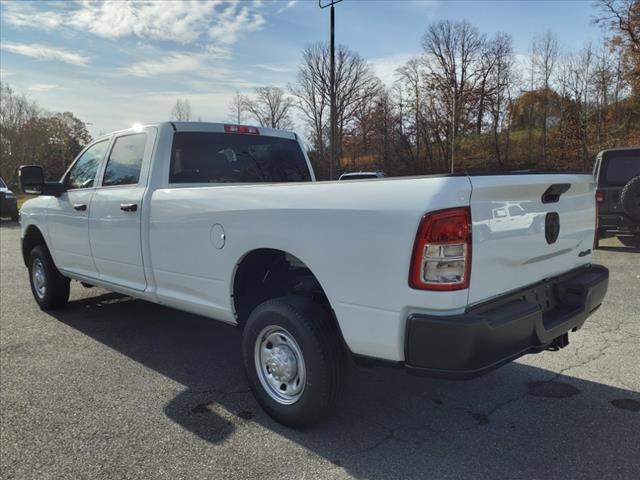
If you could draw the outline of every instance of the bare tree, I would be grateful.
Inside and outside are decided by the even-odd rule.
[[[454,22],[450,21],[440,21],[431,24],[423,36],[422,43],[425,65],[428,72],[428,86],[437,91],[444,103],[445,111],[450,112],[447,120],[450,126],[447,139],[450,146],[451,168],[453,169],[455,146],[455,139],[463,123],[463,119],[467,117],[471,110],[472,100],[478,76],[476,63],[481,52],[483,37],[478,30],[467,21]]]
[[[41,114],[39,107],[24,96],[16,93],[8,84],[0,84],[0,159],[0,175],[10,182],[13,177],[16,169],[27,157],[27,150],[32,140],[24,138],[29,126],[35,124]]]
[[[595,3],[599,8],[600,14],[594,21],[609,30],[608,41],[610,48],[620,51],[619,66],[625,77],[625,81],[629,84],[636,96],[640,95],[640,0],[599,0]]]
[[[246,110],[246,98],[237,91],[233,97],[229,105],[229,119],[237,124],[240,124],[247,119]]]
[[[188,99],[182,99],[178,98],[175,104],[170,113],[172,119],[178,121],[191,121],[192,117],[191,105]]]
[[[40,114],[40,110],[38,106],[23,95],[17,94],[10,85],[0,83],[0,125],[3,130],[10,130],[19,128]]]
[[[260,125],[271,128],[291,128],[292,124],[290,117],[290,113],[293,106],[293,99],[287,96],[284,90],[279,87],[268,86],[255,88],[255,94],[254,98],[245,98],[244,107],[249,115],[255,119]]]
[[[547,138],[549,107],[549,101],[551,86],[551,80],[557,64],[559,56],[559,48],[557,39],[551,30],[547,30],[542,36],[534,40],[533,49],[533,63],[543,92],[543,99],[542,138],[542,161],[544,165],[547,160]]]
[[[12,181],[19,165],[31,163],[42,165],[48,178],[59,178],[73,159],[91,139],[85,123],[78,119],[70,112],[52,114],[43,110],[35,103],[23,95],[17,94],[9,85],[0,85],[0,159],[0,175],[8,181]]]
[[[593,90],[594,104],[596,111],[596,140],[599,151],[602,147],[604,139],[607,135],[607,125],[604,119],[607,110],[612,100],[614,88],[616,81],[616,75],[615,60],[610,50],[603,44],[595,54],[595,65],[592,78]]]
[[[324,133],[328,119],[330,99],[322,88],[325,81],[322,77],[326,69],[326,58],[319,52],[318,45],[304,47],[302,55],[302,62],[298,71],[296,83],[289,86],[289,91],[296,99],[296,105],[302,113],[310,133],[314,148],[318,153],[321,160],[325,158],[325,137]]]
[[[595,19],[596,23],[605,24],[610,30],[618,32],[620,42],[626,46],[630,46],[636,49],[636,52],[640,53],[640,2],[637,0],[599,0],[596,2],[602,15]]]
[[[485,84],[490,86],[484,89],[488,92],[487,102],[491,117],[491,128],[493,136],[494,150],[499,167],[503,166],[503,158],[501,151],[499,134],[504,126],[511,97],[511,91],[516,81],[514,69],[515,61],[511,36],[504,33],[499,33],[491,43],[490,54],[491,58],[490,63],[492,66]]]
[[[407,97],[407,113],[412,119],[411,132],[413,136],[415,144],[415,158],[416,162],[420,162],[421,154],[421,145],[420,138],[422,129],[423,105],[424,94],[422,88],[423,73],[421,64],[419,58],[412,58],[405,64],[397,69],[398,82],[406,93]],[[403,120],[401,114],[401,121]]]
[[[348,124],[354,120],[356,110],[361,106],[362,102],[370,102],[380,94],[381,82],[373,73],[366,61],[358,54],[343,46],[339,46],[336,55],[336,119],[338,138],[338,148],[341,144],[341,139]],[[328,59],[328,49],[325,45],[324,54]],[[340,149],[337,153],[339,159]],[[328,98],[329,89],[326,93]]]
[[[375,76],[366,61],[360,55],[340,44],[336,49],[335,64],[336,91],[337,157],[340,158],[340,149],[347,126],[353,121],[361,102],[371,101],[379,92],[380,82]],[[298,104],[307,118],[312,118],[316,137],[325,130],[324,125],[325,111],[330,103],[330,66],[329,62],[330,54],[328,45],[324,43],[317,43],[307,47],[303,53],[303,61],[299,68],[298,84],[292,88],[292,92],[299,100]]]
[[[580,135],[583,167],[586,169],[590,158],[589,147],[589,136],[588,138],[590,113],[592,102],[592,92],[593,86],[592,81],[594,57],[594,52],[591,43],[587,43],[583,49],[577,54],[570,55],[568,59],[568,72],[562,77],[566,83],[567,90],[572,99],[576,104],[578,111],[578,123]]]
[[[552,32],[544,32],[533,40],[529,64],[525,66],[516,61],[511,38],[504,33],[488,39],[467,22],[437,22],[429,25],[422,39],[423,55],[397,69],[395,82],[391,90],[375,88],[375,80],[361,84],[369,87],[357,89],[349,108],[339,112],[339,137],[342,150],[341,162],[353,166],[384,166],[390,175],[442,171],[453,164],[462,168],[532,168],[538,162],[540,167],[552,169],[588,169],[593,153],[600,149],[626,144],[635,144],[640,140],[637,115],[640,86],[640,75],[632,75],[640,63],[634,63],[630,51],[632,40],[621,41],[614,36],[622,35],[620,28],[612,29],[606,49],[585,48],[565,62],[560,54],[560,46]],[[328,56],[320,43],[305,50],[298,83],[289,89],[297,98],[311,131],[316,153],[325,154],[328,108]],[[630,28],[634,28],[634,9],[628,15]],[[338,95],[345,95],[347,88],[338,86]],[[630,5],[624,0],[615,0],[616,5]]]

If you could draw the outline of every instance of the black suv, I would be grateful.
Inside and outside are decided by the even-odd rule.
[[[633,246],[640,244],[640,148],[621,148],[604,150],[597,155],[594,167],[594,176],[597,182],[596,200],[598,212],[598,239],[616,235],[623,244]]]
[[[19,214],[17,206],[17,201],[15,196],[11,190],[7,186],[2,178],[0,176],[0,217],[9,217],[14,221],[18,219]]]

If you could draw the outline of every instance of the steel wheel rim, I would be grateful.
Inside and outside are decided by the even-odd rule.
[[[32,280],[35,292],[38,298],[42,299],[46,294],[46,276],[44,266],[40,259],[36,259],[33,264],[32,271]]]
[[[301,349],[292,335],[285,329],[279,326],[268,326],[261,331],[256,340],[254,350],[255,368],[262,387],[273,400],[284,405],[290,405],[298,401],[304,392],[306,381],[306,369]]]

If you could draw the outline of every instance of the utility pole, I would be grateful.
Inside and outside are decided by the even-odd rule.
[[[330,152],[329,175],[329,180],[333,180],[334,176],[334,168],[336,152],[336,95],[335,72],[335,12],[334,5],[343,0],[318,0],[319,7],[323,9],[330,6]]]

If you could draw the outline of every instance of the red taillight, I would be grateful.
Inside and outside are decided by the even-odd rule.
[[[469,208],[463,207],[439,211],[425,215],[421,221],[414,245],[409,278],[409,283],[412,288],[428,290],[456,290],[468,288],[469,284],[471,261],[471,218]]]
[[[599,204],[604,202],[604,192],[599,190],[596,190],[595,196],[596,200],[596,204]]]
[[[240,125],[227,124],[223,126],[226,133],[234,133],[247,134],[258,135],[259,133],[258,129],[252,126]]]

